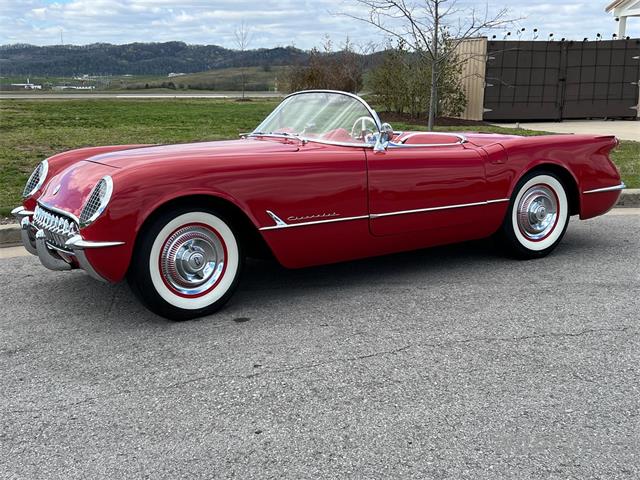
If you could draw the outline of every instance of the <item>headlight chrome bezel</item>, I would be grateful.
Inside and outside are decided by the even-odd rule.
[[[106,175],[99,180],[93,188],[83,205],[79,218],[80,227],[82,228],[91,224],[102,214],[109,204],[113,191],[113,181],[110,175]],[[104,190],[104,192],[100,194],[100,190]]]
[[[23,199],[29,198],[39,190],[43,185],[47,178],[49,168],[47,159],[45,159],[38,164],[33,171],[29,177],[24,187],[22,195]],[[27,192],[27,189],[32,182],[34,176],[38,171],[39,177],[32,188]]]

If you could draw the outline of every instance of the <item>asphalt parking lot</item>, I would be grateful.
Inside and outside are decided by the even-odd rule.
[[[408,478],[495,479],[499,478],[628,479],[640,477],[640,216],[622,213],[580,223],[573,218],[565,240],[551,257],[525,263],[502,258],[487,241],[297,271],[287,271],[270,262],[249,262],[238,294],[220,314],[198,321],[171,324],[140,307],[125,285],[111,286],[96,283],[80,272],[48,272],[32,257],[0,259],[0,426],[0,478],[58,478],[309,478]]]

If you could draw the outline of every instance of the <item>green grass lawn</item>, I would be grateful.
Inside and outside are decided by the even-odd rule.
[[[237,138],[240,133],[250,131],[273,109],[277,102],[269,99],[240,102],[225,100],[201,99],[118,100],[97,99],[93,100],[3,100],[0,104],[0,216],[6,216],[12,208],[20,203],[20,194],[29,175],[38,162],[55,153],[82,146],[139,143],[169,143]],[[612,157],[622,172],[625,183],[632,188],[640,188],[640,142],[622,142],[621,146],[613,152]],[[467,130],[512,133],[531,135],[540,133],[521,129],[516,130],[487,126],[473,127],[443,127],[442,130]],[[404,124],[393,124],[397,130],[420,129],[424,127]]]
[[[12,208],[20,203],[22,189],[30,173],[39,161],[58,152],[84,146],[141,143],[169,143],[236,138],[241,133],[253,130],[276,105],[274,101],[263,101],[241,102],[217,100],[160,99],[156,100],[97,100],[9,100],[0,102],[0,216],[6,216]]]

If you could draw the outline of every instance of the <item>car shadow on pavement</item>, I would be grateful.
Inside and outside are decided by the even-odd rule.
[[[520,263],[502,255],[491,239],[375,257],[335,264],[292,270],[282,267],[274,260],[247,260],[238,290],[227,305],[216,314],[203,318],[208,322],[220,320],[226,322],[230,319],[245,318],[248,313],[272,308],[275,316],[278,309],[285,309],[296,301],[326,302],[330,307],[332,296],[346,292],[354,297],[379,294],[390,286],[434,285],[450,281],[464,281],[469,275],[486,276],[492,271],[505,269],[505,264]],[[70,272],[66,275],[50,272],[38,278],[51,292],[51,310],[75,314],[86,322],[91,318],[97,318],[101,326],[109,325],[119,328],[134,328],[144,323],[166,328],[175,323],[149,312],[135,297],[125,281],[115,285],[102,284],[89,279],[81,272]],[[563,254],[560,249],[556,254]]]
[[[436,247],[327,265],[295,269],[284,268],[274,260],[248,260],[236,297],[277,296],[289,297],[329,287],[353,287],[391,282],[411,282],[415,277],[437,275],[445,270],[449,271],[468,268],[472,265],[485,265],[496,262],[509,262],[514,261],[501,255],[498,247],[489,239],[440,247]]]

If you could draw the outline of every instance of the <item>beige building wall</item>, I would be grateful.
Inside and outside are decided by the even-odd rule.
[[[483,119],[484,107],[484,95],[487,54],[487,37],[475,38],[465,40],[459,44],[457,50],[460,61],[462,61],[462,83],[467,99],[467,105],[459,118],[480,121]]]

